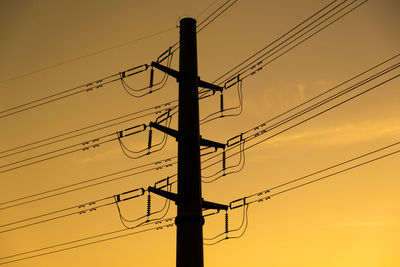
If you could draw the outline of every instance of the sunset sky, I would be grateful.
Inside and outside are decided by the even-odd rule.
[[[160,91],[138,98],[128,95],[119,80],[81,93],[22,111],[26,107],[32,107],[47,100],[42,100],[23,107],[13,108],[75,87],[93,82],[143,64],[149,64],[179,40],[179,19],[192,16],[199,24],[223,4],[226,0],[84,1],[22,1],[2,0],[0,4],[0,200],[0,264],[57,250],[67,250],[4,265],[21,267],[38,266],[175,266],[176,226],[166,227],[170,221],[13,257],[9,256],[124,229],[112,196],[131,190],[151,186],[158,181],[176,173],[175,159],[164,161],[177,155],[177,142],[170,137],[162,150],[137,159],[127,158],[116,138],[116,132],[156,120],[155,111],[172,106],[153,107],[178,99],[178,83],[171,77]],[[350,7],[326,22],[321,27],[358,5],[356,9],[268,65],[266,59],[249,72],[256,72],[242,81],[243,109],[241,115],[220,118],[201,125],[201,136],[222,143],[242,133],[253,138],[245,142],[245,165],[241,171],[203,185],[203,199],[225,204],[385,147],[389,148],[252,198],[255,202],[248,206],[248,226],[242,237],[229,239],[204,248],[205,266],[340,266],[385,267],[400,266],[398,243],[400,239],[400,152],[400,95],[398,74],[400,34],[400,2],[396,0],[341,1],[332,4]],[[283,1],[239,0],[198,33],[198,67],[200,79],[212,82],[330,3],[324,0]],[[379,67],[335,89],[317,100],[324,99],[394,65],[390,72],[314,110],[261,135],[256,133],[286,117],[275,120],[256,130],[257,126],[383,62]],[[140,197],[119,203],[121,215],[130,220],[146,215],[147,193]],[[204,238],[224,233],[225,212],[205,217]],[[87,212],[36,224],[53,216],[46,216],[12,225],[7,224],[106,198],[100,202],[54,214],[62,216],[88,208]],[[147,130],[121,139],[129,150],[141,150],[147,148],[148,134]],[[383,156],[392,155],[308,185],[273,196],[268,200],[257,202],[261,198]],[[199,102],[201,119],[219,110],[220,97],[218,93]],[[133,88],[146,87],[149,82],[149,70],[124,80]],[[229,228],[234,229],[242,225],[243,207],[229,211]],[[63,134],[149,108],[153,109],[98,126],[112,126],[88,133],[92,128]],[[224,92],[226,108],[239,103],[236,84]],[[349,101],[282,133],[277,133],[352,97]],[[72,249],[68,248],[142,230],[148,231]],[[152,212],[161,209],[164,203],[162,198],[152,195]],[[222,162],[202,171],[205,177],[221,170]],[[210,158],[202,167],[222,159],[217,153],[202,158]],[[171,68],[179,69],[179,49],[172,58]],[[238,153],[227,159],[227,166],[235,165],[240,160]],[[176,216],[176,207],[172,202],[166,218]],[[153,130],[153,143],[162,140],[161,133]],[[104,178],[92,179],[132,168],[136,169]],[[177,130],[177,113],[169,126]],[[155,81],[161,80],[163,74],[155,70]],[[55,136],[60,136],[34,145],[26,145]],[[243,227],[228,236],[235,237],[242,233]],[[96,185],[93,184],[122,176],[126,177]],[[135,120],[128,120],[147,113],[155,113]],[[355,95],[377,86],[359,97]],[[136,226],[135,222],[127,222],[127,226]],[[31,223],[35,225],[12,230]],[[129,176],[147,169],[153,170]],[[237,147],[227,154],[238,152]],[[50,190],[54,191],[26,198]],[[67,186],[90,180],[75,186]]]

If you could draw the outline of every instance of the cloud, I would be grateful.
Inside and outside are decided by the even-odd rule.
[[[270,140],[271,144],[277,145],[285,142],[302,141],[308,142],[311,145],[320,147],[327,146],[344,145],[352,143],[357,143],[369,141],[389,136],[400,135],[400,119],[395,118],[390,120],[375,122],[366,122],[355,124],[347,124],[334,127],[302,132],[295,134],[286,133]]]
[[[363,228],[382,227],[387,227],[395,225],[393,224],[395,223],[384,221],[354,221],[352,222],[339,222],[327,225],[327,227],[331,227],[350,228]]]
[[[119,147],[114,149],[113,149],[99,153],[94,154],[94,155],[83,158],[80,162],[82,164],[88,163],[90,162],[102,160],[107,159],[109,159],[116,156],[121,153],[122,153],[121,149]]]
[[[297,92],[298,90],[299,100],[302,102],[304,102],[306,98],[305,95],[305,85],[301,84],[296,84]]]

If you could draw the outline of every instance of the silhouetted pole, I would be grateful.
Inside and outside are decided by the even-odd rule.
[[[196,20],[192,18],[185,18],[180,21],[180,49],[179,70],[180,76],[179,81],[179,111],[178,130],[179,134],[178,149],[178,189],[179,200],[177,203],[177,216],[176,220],[177,230],[177,267],[203,267],[203,235],[202,228],[204,223],[204,219],[202,215],[202,195],[201,184],[200,151],[199,114],[198,91],[197,47],[196,32]]]
[[[202,232],[204,221],[202,214],[202,209],[228,210],[229,206],[208,201],[202,200],[201,179],[200,154],[200,145],[217,149],[224,149],[226,145],[224,144],[201,138],[199,131],[199,109],[198,86],[214,91],[223,91],[222,87],[207,82],[199,79],[197,67],[196,22],[193,18],[185,18],[180,21],[180,51],[179,72],[162,65],[158,62],[152,62],[152,66],[176,78],[179,83],[179,111],[178,130],[172,129],[154,122],[150,122],[150,126],[176,138],[178,142],[178,184],[177,193],[162,190],[161,188],[157,188],[157,182],[154,187],[149,186],[148,191],[166,198],[175,202],[177,206],[177,216],[175,220],[177,227],[177,267],[203,267],[203,234]]]

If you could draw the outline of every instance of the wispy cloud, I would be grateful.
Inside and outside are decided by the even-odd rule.
[[[102,151],[101,153],[97,153],[91,156],[86,157],[82,159],[81,159],[80,163],[83,164],[96,161],[113,158],[121,153],[123,153],[119,147],[118,148],[110,149],[111,150]]]
[[[388,227],[396,225],[392,222],[388,221],[353,221],[351,222],[338,222],[327,225],[327,227],[331,227],[348,228],[365,228],[384,227]]]
[[[321,130],[306,131],[295,134],[287,133],[278,137],[271,139],[271,143],[276,145],[284,142],[301,141],[301,140],[306,141],[311,145],[318,146],[324,146],[345,145],[351,143],[358,143],[395,135],[400,136],[400,119],[392,118],[394,119],[376,122],[367,122],[352,124],[339,125],[336,127],[325,128]]]

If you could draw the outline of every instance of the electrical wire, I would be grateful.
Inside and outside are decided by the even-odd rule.
[[[281,36],[258,51],[254,54],[249,57],[242,62],[225,73],[216,79],[215,79],[213,83],[215,84],[216,83],[229,74],[247,62],[261,53],[269,47],[283,38],[288,35],[296,29],[317,15],[330,6],[334,3],[338,1],[339,0],[335,0],[330,3],[317,12],[312,15],[302,22],[297,25]],[[236,76],[239,72],[235,72],[237,73],[232,74],[226,78],[225,78],[224,82]],[[223,81],[218,83],[220,86],[223,82]],[[254,63],[253,61],[250,65]]]
[[[95,211],[100,208],[108,206],[120,202],[130,200],[139,197],[143,196],[145,189],[141,188],[136,189],[124,192],[117,195],[106,197],[70,207],[56,210],[42,214],[12,222],[0,225],[0,229],[3,228],[8,227],[6,230],[0,230],[0,234],[11,231],[28,227],[39,224],[79,214],[85,214],[86,212],[90,212]],[[77,210],[68,213],[48,218],[49,216],[67,212],[72,210]],[[41,220],[30,223],[25,223],[35,220],[40,218],[46,218]],[[21,224],[22,223],[26,224],[16,226],[9,229],[9,226]],[[101,203],[105,201],[107,203]]]
[[[245,202],[249,205],[254,203],[258,203],[263,201],[262,200],[268,199],[274,196],[282,194],[293,190],[313,183],[329,178],[356,168],[366,165],[371,163],[388,157],[396,154],[400,152],[400,150],[396,150],[387,154],[374,158],[352,166],[321,177],[292,187],[287,189],[282,190],[276,193],[270,194],[269,196],[247,202]],[[296,181],[299,181],[300,177],[291,181],[285,183],[285,184],[289,184]],[[271,190],[284,186],[284,184],[273,187]],[[323,170],[319,171],[317,172],[319,173],[323,171]],[[312,174],[308,175],[311,176]]]
[[[46,67],[29,72],[23,74],[17,75],[13,77],[5,79],[0,81],[0,83],[3,83],[22,78],[35,74],[49,70],[70,63],[93,56],[112,50],[131,44],[135,42],[136,42],[147,39],[175,30],[175,28],[173,27],[151,34],[129,41],[122,43],[106,48],[97,51],[81,56],[77,57]]]
[[[73,212],[58,216],[31,223],[26,224],[19,226],[0,231],[0,234],[16,230],[32,226],[43,223],[59,219],[67,217],[74,215],[80,214],[97,210],[97,209],[108,206],[114,204],[114,202],[109,202],[111,203],[108,203],[90,208],[80,211]],[[44,215],[40,215],[36,217],[46,216]],[[24,219],[27,220],[29,219]]]
[[[170,200],[166,199],[165,200],[162,208],[154,212],[151,212],[143,216],[133,219],[127,219],[123,216],[119,205],[118,202],[115,202],[120,220],[123,226],[128,229],[132,229],[153,221],[158,221],[164,218],[168,213],[170,206]],[[125,223],[132,223],[137,222],[144,219],[144,218],[148,218],[146,220],[133,226],[129,226]],[[149,217],[162,212],[165,210],[164,214],[157,218],[155,218],[149,219],[151,218]],[[170,192],[172,187],[172,185],[168,185],[167,187],[167,191]],[[150,194],[150,193],[147,189],[146,191]]]
[[[171,106],[172,104],[177,102],[177,100],[173,100],[159,105],[154,106],[131,113],[113,118],[108,120],[91,125],[81,128],[67,132],[43,139],[36,141],[23,145],[12,148],[6,150],[0,151],[0,154],[8,153],[9,152],[13,152],[9,154],[1,156],[0,158],[2,158],[10,156],[24,152],[39,148],[59,142],[67,140],[84,135],[90,133],[101,130],[124,123],[139,119],[148,116],[162,112],[178,106]],[[155,110],[152,112],[144,114],[131,118],[127,119],[123,121],[100,127],[101,128],[94,129],[78,134],[68,137],[63,138],[59,140],[52,141],[44,144],[39,145],[38,144],[42,143],[62,137],[92,128],[106,124],[135,115],[146,112],[146,111]],[[32,146],[37,144],[37,146],[25,149],[21,151],[14,152],[14,151],[28,147]]]
[[[162,150],[165,146],[167,142],[168,136],[165,132],[163,136],[162,140],[158,143],[154,145],[152,144],[146,148],[142,149],[138,151],[134,151],[126,147],[123,143],[119,137],[118,141],[120,145],[121,149],[126,157],[130,159],[137,159]],[[172,116],[168,116],[166,120],[166,127],[170,127],[171,122],[172,120]],[[127,153],[136,154],[143,153],[141,155],[135,156],[130,155]],[[149,134],[149,138],[153,138],[151,136],[151,129],[150,127]],[[151,151],[151,148],[155,148],[156,147],[160,147],[155,150]],[[141,152],[147,151],[148,152],[143,154],[144,153]],[[170,111],[169,109],[168,114]]]
[[[246,78],[254,74],[259,71],[268,64],[280,57],[310,38],[329,26],[336,22],[340,19],[368,1],[368,0],[363,2],[355,7],[351,9],[311,35],[307,37],[299,43],[294,46],[281,54],[272,60],[268,62],[261,66],[264,60],[270,57],[300,38],[306,34],[342,11],[357,1],[355,0],[324,20],[284,46],[277,51],[265,58],[264,57],[280,46],[288,42],[292,38],[311,26],[319,20],[324,17],[343,4],[349,0],[345,0],[308,24],[289,37],[282,41],[277,45],[272,48],[255,59],[252,59],[261,53],[265,50],[285,37],[310,20],[329,7],[337,1],[333,1],[323,8],[290,30],[286,33],[251,56],[215,80],[214,83],[221,81],[217,84],[220,85],[226,83],[236,77],[242,75],[248,71],[253,71],[248,75],[244,77]],[[252,61],[245,66],[235,72],[236,69],[245,64],[251,60]],[[235,71],[234,73],[227,77],[226,76],[234,71]],[[224,80],[220,80],[224,77],[226,77]],[[255,67],[258,69],[254,71]]]
[[[241,114],[243,110],[243,101],[242,84],[242,80],[240,80],[237,84],[237,90],[238,98],[239,102],[238,105],[224,109],[223,94],[223,92],[221,92],[221,101],[220,106],[221,104],[220,110],[212,113],[206,116],[200,120],[200,125],[207,123],[220,118],[230,117],[237,116],[241,115]],[[229,111],[233,110],[236,110],[238,109],[240,110],[236,113],[230,114],[225,114],[223,113]],[[213,116],[219,114],[219,116],[212,118]]]
[[[247,78],[248,77],[253,75],[264,68],[264,67],[268,65],[285,54],[304,42],[317,34],[348,14],[352,12],[359,7],[367,2],[369,0],[366,0],[361,3],[360,4],[341,15],[340,16],[310,35],[282,53],[271,60],[263,64],[262,63],[264,62],[260,61],[257,65],[261,65],[256,68],[257,69],[250,73],[244,76],[243,76],[242,80]],[[287,44],[275,52],[270,56],[268,58],[270,57],[298,39],[303,36],[310,31],[324,22],[337,14],[349,6],[357,1],[358,0],[356,0],[351,3],[329,17],[325,20],[303,34],[299,37],[295,39],[288,44]]]
[[[345,0],[322,15],[309,24],[305,26],[301,29],[292,35],[281,42],[280,43],[246,65],[246,66],[235,72],[230,76],[218,83],[220,85],[225,82],[225,89],[230,88],[233,84],[227,86],[228,83],[236,78],[238,79],[236,83],[240,83],[246,78],[253,75],[264,68],[265,66],[269,64],[307,40],[321,31],[334,23],[343,17],[362,5],[368,1],[368,0],[365,1],[341,15],[337,18],[321,28],[292,47],[282,53],[271,60],[263,64],[263,61],[271,57],[289,45],[325,22],[331,18],[344,10],[356,2],[357,0],[354,1],[342,8],[338,11],[302,34],[279,49],[267,57],[264,57],[275,49],[284,44],[293,37],[309,27],[322,18],[331,12],[349,0]],[[284,37],[289,34],[333,4],[333,3],[337,1],[333,1],[313,15],[301,23],[296,26],[280,37],[235,67],[215,80],[214,83],[221,79],[231,72],[235,70],[247,62]],[[223,113],[218,111],[207,116],[206,118],[213,116],[214,114]],[[212,121],[223,117],[225,116],[218,116],[209,120]],[[252,71],[250,74],[244,75],[247,71]]]
[[[352,162],[363,158],[394,147],[400,144],[400,142],[396,142],[391,144],[372,151],[366,153],[341,162],[330,166],[325,168],[311,173],[300,177],[289,181],[267,189],[257,193],[249,195],[245,198],[249,198],[261,195],[267,193],[271,191],[290,184],[303,180],[310,177],[327,171],[341,166]]]
[[[71,154],[80,151],[84,151],[96,148],[103,144],[123,138],[142,131],[143,130],[137,130],[136,132],[123,135],[121,133],[125,132],[137,127],[137,126],[128,128],[118,132],[109,134],[87,141],[78,143],[65,147],[48,152],[47,152],[27,158],[2,165],[1,164],[0,169],[21,163],[36,159],[76,147],[81,147],[76,149],[65,152],[44,158],[10,168],[0,171],[0,174],[28,166],[46,161],[52,159]],[[112,136],[115,135],[117,136],[103,141],[100,141],[104,139]],[[143,131],[146,127],[144,124]],[[141,127],[142,125],[137,125]]]
[[[230,202],[229,207],[231,209],[235,209],[243,206],[244,209],[246,209],[246,224],[244,229],[240,235],[236,236],[227,236],[214,242],[210,243],[203,242],[206,245],[214,245],[222,241],[227,239],[238,238],[242,237],[246,230],[248,225],[247,209],[251,204],[260,203],[265,200],[269,200],[271,197],[286,193],[291,191],[331,177],[374,162],[388,157],[396,154],[400,152],[400,149],[386,154],[340,170],[332,173],[292,187],[285,189],[275,193],[271,194],[270,191],[304,179],[323,172],[367,156],[381,151],[392,147],[396,145],[400,144],[400,142],[395,143],[378,149],[356,157],[331,166],[323,169],[301,177],[297,178],[276,186],[270,188],[257,193],[252,194]],[[212,238],[206,238],[203,240],[209,241],[213,240],[225,234],[224,232],[219,234]],[[243,200],[240,204],[236,206],[231,205],[239,200]],[[257,197],[256,199],[248,201],[248,199],[253,197]],[[243,226],[243,221],[242,224],[239,229]]]
[[[40,218],[55,214],[67,211],[78,208],[82,208],[88,205],[92,205],[99,202],[109,199],[113,197],[108,197],[100,199],[93,201],[87,202],[83,204],[77,205],[67,208],[65,208],[54,211],[39,215],[23,219],[17,221],[13,221],[13,222],[0,225],[0,229],[1,228],[12,225]],[[1,230],[0,233],[2,233]]]
[[[232,6],[239,0],[233,0],[233,2],[226,7],[219,13],[216,16],[215,14],[227,4],[232,1],[230,0],[228,0],[225,2],[216,10],[206,18],[202,21],[201,21],[197,27],[198,28],[197,33],[201,32],[204,28],[205,28],[216,19]],[[211,19],[210,18],[214,15],[215,15],[215,17]],[[206,21],[209,19],[210,19],[207,23]],[[205,23],[205,24],[203,27],[202,25]]]
[[[398,77],[400,75],[396,75],[392,77],[355,95],[344,100],[318,113],[313,115],[308,118],[303,120],[272,135],[243,149],[246,150],[255,146],[285,132],[306,122],[316,117],[321,115],[330,110],[335,108],[376,88]],[[253,134],[249,136],[242,139],[247,142],[260,136],[294,119],[311,111],[313,109],[307,108],[299,112],[298,112],[296,116],[293,115],[288,118],[282,120],[272,125],[266,129],[260,130],[260,126],[255,127],[257,128],[252,128],[252,130],[259,130]],[[367,83],[365,81],[369,82],[372,80],[371,77],[375,78],[378,76],[374,75],[357,84],[356,88],[354,85],[341,91],[346,91],[350,88],[354,89]],[[219,153],[201,162],[203,163],[223,154]],[[203,168],[202,170],[206,169],[219,163],[221,160],[210,164]],[[326,99],[320,102],[321,103],[325,104],[335,99],[336,98],[328,97],[329,101],[325,101]],[[384,74],[386,74],[388,69],[393,70],[393,65],[378,75],[382,76]],[[234,146],[229,147],[226,151],[231,150],[241,144],[240,142]],[[229,158],[239,153],[243,153],[240,151],[235,153],[225,158]],[[262,125],[265,126],[265,122]],[[244,135],[242,133],[240,136]],[[321,104],[317,106],[321,106]]]
[[[151,171],[156,171],[167,168],[178,163],[171,160],[178,158],[175,156],[169,158],[144,164],[142,165],[127,169],[109,174],[85,180],[75,183],[34,194],[22,197],[4,202],[0,203],[1,206],[8,204],[10,205],[4,207],[0,207],[0,211],[3,210],[27,204],[57,196],[76,191],[100,185],[114,181],[119,180],[141,174]],[[142,170],[103,180],[103,179],[135,170],[141,169],[149,166],[153,166],[153,167]],[[87,185],[83,185],[88,183],[97,181],[102,180],[102,181]],[[67,189],[76,186],[81,186],[77,188]],[[24,201],[16,204],[10,204],[21,201]],[[31,199],[31,198],[39,197],[35,199]]]
[[[48,96],[31,101],[5,110],[0,111],[0,113],[5,115],[0,115],[0,119],[25,111],[47,104],[69,97],[85,92],[89,92],[102,87],[106,85],[120,80],[120,78],[113,78],[119,76],[119,73],[117,73],[95,81],[65,90],[59,92]],[[137,67],[124,71],[127,72]]]
[[[236,229],[227,231],[217,235],[212,238],[203,238],[203,244],[209,246],[215,245],[225,240],[231,239],[235,239],[240,238],[243,236],[246,231],[248,227],[248,211],[249,205],[247,204],[245,205],[243,205],[243,217],[241,225]],[[230,236],[228,235],[229,233],[238,231],[242,229],[243,228],[242,232],[239,235],[235,236]],[[204,240],[209,241],[213,240],[223,235],[226,234],[226,236],[216,241],[210,243],[204,242]]]
[[[153,70],[152,68],[150,75],[150,85],[139,89],[131,88],[133,87],[129,86],[125,80],[125,74],[121,73],[121,83],[124,90],[131,96],[137,98],[139,98],[157,91],[162,89],[166,84],[168,80],[169,74],[168,76],[165,72],[161,80],[155,84],[154,85],[152,80],[153,78]],[[167,63],[167,67],[170,67],[172,62],[173,56],[173,54],[169,53],[167,57],[168,58]],[[148,89],[150,91],[137,95],[138,92],[141,92]]]
[[[173,222],[168,224],[160,225],[154,227],[141,230],[120,235],[86,243],[65,248],[42,253],[17,259],[1,262],[0,265],[16,262],[29,259],[34,258],[41,256],[52,254],[68,250],[86,246],[103,242],[113,240],[119,238],[141,233],[150,231],[155,230],[160,230],[174,226]],[[29,254],[54,248],[76,243],[88,240],[122,232],[132,230],[130,229],[121,229],[123,230],[118,230],[89,237],[80,239],[51,246],[39,249],[37,249],[0,258],[0,259],[7,259],[12,258],[23,255]],[[174,219],[173,218],[169,218],[162,221],[163,222],[168,222]],[[159,222],[151,222],[149,224],[156,224]],[[148,226],[146,225],[141,225],[140,227]]]
[[[282,130],[263,139],[244,148],[238,152],[233,153],[225,158],[227,159],[241,153],[246,150],[258,145],[283,133],[300,125],[333,109],[341,105],[383,85],[393,80],[400,75],[396,75],[389,78],[371,87],[363,90],[363,91],[344,100],[332,106],[294,124]],[[240,140],[247,142],[257,138],[267,133],[267,132],[280,126],[290,121],[286,118],[274,124],[268,128],[268,131],[265,129],[261,130],[259,129],[267,124],[264,123],[244,133],[248,133],[251,130],[260,130],[256,132]],[[397,68],[399,64],[397,63],[367,78],[362,81],[348,87],[340,92],[348,92],[349,89],[354,89],[366,84],[374,79],[383,75]],[[206,166],[201,168],[202,171],[216,165],[223,160],[218,160],[211,163]],[[222,155],[222,153],[218,153],[202,161],[201,164],[203,164],[217,157]],[[241,145],[241,142],[238,143],[229,147],[225,151],[229,151]],[[308,112],[312,110],[309,107],[297,113],[303,115]],[[329,97],[325,99],[319,102],[324,104],[328,103],[327,99],[331,101],[336,98]],[[242,138],[243,132],[239,135]],[[232,138],[228,140],[227,145],[229,142]],[[290,118],[294,118],[292,115]]]

